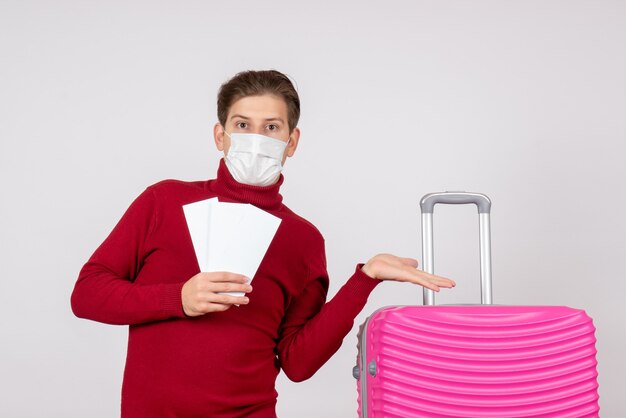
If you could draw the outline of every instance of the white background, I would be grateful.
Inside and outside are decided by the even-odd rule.
[[[240,70],[277,68],[295,79],[302,99],[301,147],[285,167],[284,202],[317,225],[326,237],[332,297],[353,271],[355,264],[381,251],[420,258],[418,201],[424,193],[445,190],[483,191],[492,198],[494,297],[498,304],[557,304],[586,309],[596,324],[602,417],[626,417],[623,381],[626,371],[625,302],[626,167],[626,3],[622,1],[351,1],[347,2],[239,1],[0,1],[0,339],[1,417],[117,417],[128,329],[77,319],[70,313],[69,297],[80,268],[133,200],[146,186],[164,178],[194,180],[214,177],[220,155],[214,148],[211,128],[216,119],[215,98],[219,85]],[[339,352],[308,382],[297,384],[278,378],[280,417],[356,417],[356,387],[350,372],[356,357],[356,327],[375,309],[384,305],[421,303],[421,288],[386,282],[376,289]],[[460,282],[456,290],[442,292],[438,303],[478,301],[477,219],[473,207],[438,207],[435,218],[437,272]]]

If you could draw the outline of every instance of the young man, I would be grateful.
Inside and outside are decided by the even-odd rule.
[[[281,368],[293,382],[308,379],[337,351],[371,292],[381,280],[409,281],[436,290],[454,286],[454,282],[419,271],[415,260],[380,254],[359,266],[331,302],[325,303],[328,284],[323,237],[314,226],[283,205],[279,189],[284,179],[280,171],[286,159],[294,155],[301,134],[297,126],[300,110],[298,95],[288,77],[276,71],[249,71],[238,74],[222,86],[218,95],[218,122],[213,129],[217,149],[224,152],[215,180],[192,182],[167,180],[148,187],[131,205],[114,229],[81,270],[71,299],[73,311],[77,316],[107,323],[129,325],[129,340],[122,392],[122,416],[127,418],[150,417],[275,417],[275,379]],[[182,205],[214,197],[223,202],[249,203],[281,219],[280,225],[250,286],[244,276],[228,272],[200,272],[182,209]],[[244,292],[245,296],[231,296],[222,292]]]

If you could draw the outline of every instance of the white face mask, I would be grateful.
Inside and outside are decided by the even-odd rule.
[[[266,186],[274,184],[277,180],[282,170],[282,159],[288,142],[283,141],[262,135],[251,133],[234,133],[230,134],[224,131],[231,138],[231,144],[225,159],[226,166],[233,177],[237,182],[250,185],[261,186]]]

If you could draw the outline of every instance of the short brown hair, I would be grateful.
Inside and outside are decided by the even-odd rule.
[[[237,74],[221,86],[218,93],[217,106],[217,114],[219,122],[224,126],[231,106],[236,101],[244,97],[271,94],[282,98],[286,102],[288,113],[288,123],[290,133],[296,127],[300,116],[300,102],[298,94],[289,78],[284,74],[275,70],[263,70],[261,71],[245,71]]]

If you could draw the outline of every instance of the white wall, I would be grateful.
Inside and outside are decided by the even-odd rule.
[[[127,329],[76,319],[70,311],[69,296],[80,268],[142,188],[163,178],[202,179],[214,177],[219,155],[211,143],[218,85],[240,70],[277,68],[296,79],[303,104],[301,145],[295,157],[286,164],[285,203],[317,225],[326,236],[333,295],[358,263],[381,251],[420,257],[418,201],[425,192],[462,189],[487,193],[493,200],[494,301],[501,304],[562,304],[586,309],[597,325],[602,416],[626,416],[624,399],[626,292],[625,245],[626,67],[626,3],[619,1],[473,1],[297,2],[271,0],[263,2],[68,1],[0,1],[0,330],[1,417],[111,417],[117,415]],[[298,384],[278,379],[280,417],[355,417],[357,392],[350,373],[356,354],[356,326],[336,356],[310,381]],[[441,208],[436,214],[437,273],[457,279],[459,287],[440,296],[440,303],[469,302],[478,299],[476,221],[473,208]],[[356,325],[378,306],[421,302],[421,288],[386,282],[375,291]]]

